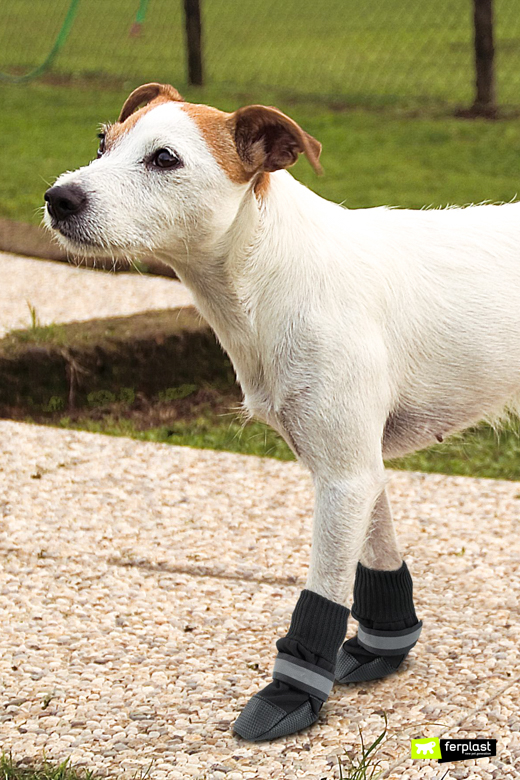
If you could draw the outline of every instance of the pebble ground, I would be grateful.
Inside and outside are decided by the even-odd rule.
[[[0,337],[12,329],[30,327],[32,306],[41,325],[132,315],[151,310],[169,309],[192,305],[192,297],[188,290],[178,282],[171,279],[135,273],[116,274],[104,271],[91,270],[62,263],[22,257],[0,252],[0,274],[2,281],[0,288]]]
[[[249,697],[269,680],[276,639],[286,631],[293,606],[304,583],[309,552],[312,497],[311,480],[298,464],[156,444],[0,421],[0,747],[19,759],[49,757],[119,778],[147,776],[153,780],[249,780],[255,778],[330,780],[338,777],[338,756],[359,751],[359,728],[367,744],[380,733],[385,712],[390,734],[380,753],[386,778],[441,780],[445,766],[409,758],[411,736],[489,737],[498,739],[497,758],[450,764],[448,777],[485,780],[520,777],[520,483],[393,472],[390,489],[402,547],[415,580],[417,611],[424,621],[423,637],[400,673],[382,682],[336,687],[316,728],[268,744],[248,744],[233,736],[230,726]]]

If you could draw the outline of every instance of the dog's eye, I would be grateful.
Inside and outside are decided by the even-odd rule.
[[[98,137],[100,139],[99,144],[97,155],[98,159],[100,157],[104,154],[105,150],[105,133],[100,133],[99,132]]]
[[[151,161],[154,166],[164,169],[171,169],[180,167],[181,161],[174,153],[167,149],[162,148],[153,153]]]

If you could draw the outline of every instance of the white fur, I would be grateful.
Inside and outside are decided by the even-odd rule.
[[[312,473],[316,490],[314,537],[307,587],[326,597],[345,603],[358,560],[385,570],[401,565],[385,488],[383,457],[405,454],[517,404],[520,393],[520,204],[412,211],[383,208],[349,210],[326,201],[301,185],[286,171],[272,172],[267,190],[259,199],[252,184],[234,184],[216,161],[202,133],[180,105],[169,103],[148,111],[110,153],[78,171],[61,176],[57,183],[78,182],[89,194],[89,208],[79,233],[67,246],[91,253],[97,247],[136,256],[152,252],[173,266],[194,295],[200,311],[214,329],[235,366],[248,410],[277,429]],[[149,151],[163,146],[178,152],[185,167],[170,173],[147,170],[141,161]]]

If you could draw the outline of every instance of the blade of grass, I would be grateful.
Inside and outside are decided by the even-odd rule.
[[[359,730],[361,746],[361,754],[359,759],[353,759],[350,755],[346,754],[349,766],[346,766],[338,756],[339,775],[341,780],[375,780],[379,775],[380,760],[376,758],[376,753],[386,736],[388,728],[388,721],[385,713],[383,717],[385,725],[383,730],[379,736],[374,740],[370,746],[366,747],[361,729]],[[344,769],[349,773],[345,776],[343,771]]]

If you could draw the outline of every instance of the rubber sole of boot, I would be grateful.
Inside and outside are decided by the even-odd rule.
[[[244,739],[253,742],[276,739],[299,731],[312,725],[318,718],[308,700],[291,713],[286,713],[283,709],[263,698],[257,694],[250,699],[234,724],[233,731]]]

